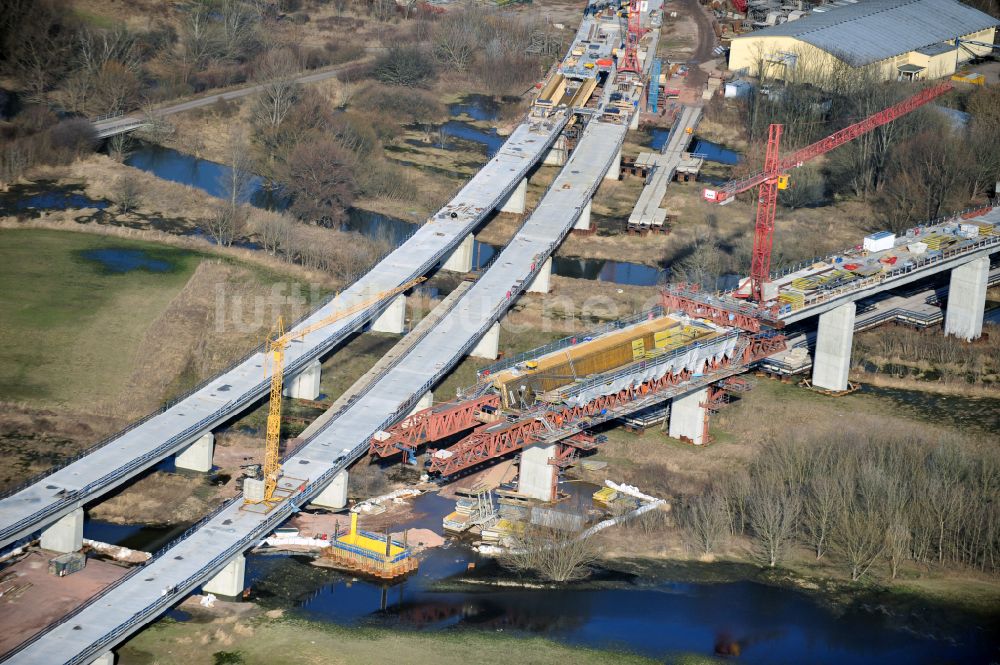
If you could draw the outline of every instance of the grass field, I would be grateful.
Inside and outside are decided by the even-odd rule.
[[[157,319],[186,283],[200,261],[200,256],[189,251],[145,243],[42,230],[1,230],[0,235],[0,321],[4,342],[0,354],[0,400],[59,406],[80,406],[111,397],[130,373],[135,352],[149,324]],[[136,250],[165,269],[162,273],[143,269],[122,273],[109,272],[99,261],[85,259],[85,252],[108,249]]]
[[[513,659],[524,665],[559,663],[582,665],[613,662],[625,665],[656,662],[645,658],[627,654],[566,646],[540,638],[518,638],[482,632],[456,631],[425,633],[341,627],[292,619],[270,619],[258,617],[247,620],[232,617],[207,623],[161,621],[141,633],[119,651],[118,665],[193,665],[227,663],[252,665],[285,662],[307,664],[346,664],[405,663],[409,665],[465,665],[472,663],[504,665]]]

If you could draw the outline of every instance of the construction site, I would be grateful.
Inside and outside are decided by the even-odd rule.
[[[10,663],[114,663],[114,650],[180,603],[211,609],[219,599],[257,601],[263,581],[246,573],[268,556],[305,553],[310,566],[335,569],[336,606],[358,580],[381,595],[372,613],[419,616],[414,624],[445,625],[458,618],[521,629],[516,620],[478,617],[446,599],[414,607],[403,600],[425,575],[457,578],[498,562],[546,584],[566,584],[579,572],[516,568],[526,551],[576,548],[601,532],[650,523],[680,525],[668,498],[626,483],[601,455],[611,436],[685,448],[683,454],[698,454],[713,442],[711,420],[768,376],[795,381],[817,399],[846,397],[859,389],[849,378],[853,335],[890,320],[943,324],[943,333],[969,344],[982,337],[988,289],[1000,282],[1000,213],[992,199],[900,232],[876,231],[838,252],[775,272],[774,239],[781,231],[778,197],[802,166],[951,93],[953,81],[924,87],[804,148],[782,152],[782,124],[770,124],[763,167],[750,175],[703,189],[699,205],[727,205],[749,192],[756,206],[750,269],[731,289],[716,291],[683,281],[659,286],[654,304],[541,344],[525,332],[517,354],[501,354],[501,324],[518,299],[549,298],[553,255],[567,235],[595,236],[591,201],[604,181],[619,181],[624,171],[642,178],[642,188],[624,228],[653,242],[668,232],[677,214],[664,206],[668,186],[700,178],[707,156],[691,151],[706,100],[728,96],[721,71],[658,57],[662,29],[676,7],[656,2],[589,0],[567,53],[532,90],[526,113],[504,144],[472,180],[398,248],[300,322],[277,321],[262,347],[168,406],[45,476],[31,480],[0,499],[0,529],[7,565],[0,570],[0,598],[9,616],[24,610],[23,634],[10,632],[1,649]],[[169,458],[179,469],[202,473],[213,469],[214,430],[251,406],[263,403],[266,415],[260,458],[244,465],[237,492],[167,545],[146,553],[83,539],[85,507]],[[322,363],[346,339],[369,333],[402,336],[391,350],[330,405],[320,400]],[[799,21],[833,8],[738,0],[732,9],[706,8],[722,47],[753,30]],[[521,219],[515,237],[487,264],[472,269],[473,234],[495,209]],[[440,271],[454,272],[460,285],[412,327],[407,324],[407,294]],[[628,133],[640,127],[670,129],[661,149],[623,156]],[[290,399],[326,409],[293,439],[286,436]],[[526,207],[528,180],[536,163],[559,167],[536,206]],[[466,358],[478,358],[474,380],[444,397],[434,394]],[[393,491],[360,496],[351,478],[391,475]],[[740,642],[716,636],[715,655],[739,655]],[[309,607],[330,590],[321,586],[299,605]],[[946,281],[948,298],[928,300]]]

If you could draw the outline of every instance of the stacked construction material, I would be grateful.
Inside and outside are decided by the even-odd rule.
[[[793,310],[803,308],[805,303],[804,294],[798,291],[784,291],[778,297],[779,305],[788,305]]]
[[[923,242],[927,245],[928,249],[938,251],[942,250],[955,241],[955,238],[937,233],[933,233],[923,238]]]

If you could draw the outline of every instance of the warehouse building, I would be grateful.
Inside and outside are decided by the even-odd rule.
[[[940,78],[954,74],[960,65],[974,57],[990,54],[999,20],[955,0],[861,0],[853,4],[819,7],[803,18],[738,36],[732,39],[729,63],[730,69],[754,76],[764,75],[771,78],[819,81],[836,71],[871,69],[884,80],[920,80]]]

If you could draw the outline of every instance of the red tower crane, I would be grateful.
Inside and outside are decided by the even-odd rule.
[[[717,189],[705,189],[703,193],[705,199],[711,202],[722,203],[728,202],[738,194],[758,186],[759,192],[750,278],[751,287],[749,298],[757,303],[763,303],[763,289],[770,276],[771,253],[778,191],[787,185],[787,171],[801,166],[806,162],[902,116],[954,89],[950,83],[943,83],[923,90],[901,102],[876,113],[829,136],[799,150],[783,158],[779,156],[780,139],[783,125],[779,124],[770,124],[764,170],[751,176],[730,182]]]
[[[624,55],[617,68],[619,73],[630,72],[637,74],[641,73],[638,55],[639,43],[642,35],[641,20],[641,7],[640,0],[630,0],[625,49]]]

